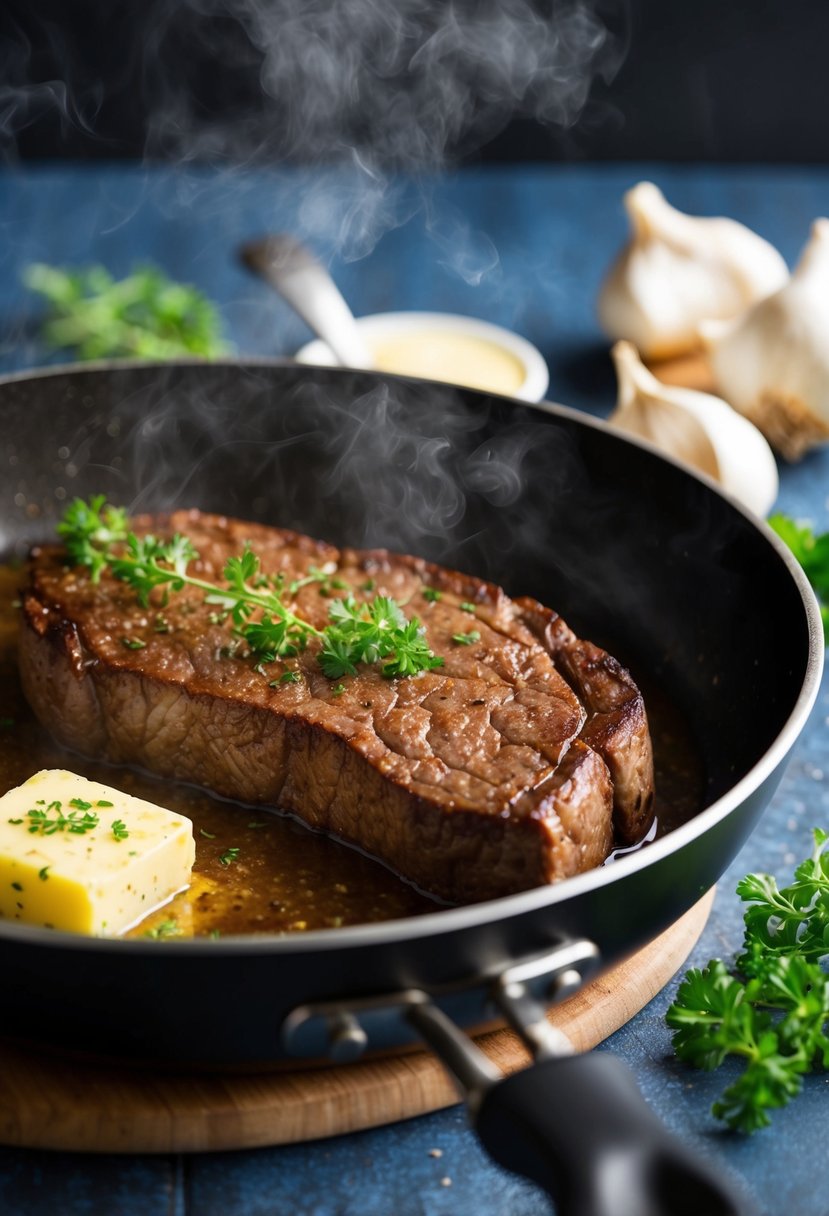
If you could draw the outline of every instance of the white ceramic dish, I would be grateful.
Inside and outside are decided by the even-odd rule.
[[[421,332],[426,340],[430,334],[452,335],[474,339],[504,352],[520,364],[524,379],[514,388],[500,389],[477,382],[474,386],[503,392],[520,400],[536,403],[543,399],[549,383],[548,368],[540,352],[527,340],[508,330],[485,321],[460,315],[413,311],[376,314],[357,318],[358,326],[370,346]],[[333,365],[337,362],[327,344],[318,338],[304,346],[294,355],[299,362],[316,365]],[[468,383],[446,373],[438,375],[425,368],[419,373],[427,378],[447,380],[456,383]]]

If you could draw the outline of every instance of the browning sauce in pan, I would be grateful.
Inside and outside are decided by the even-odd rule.
[[[441,905],[361,853],[305,828],[288,817],[219,800],[198,790],[131,770],[94,763],[56,745],[37,724],[22,695],[16,669],[17,613],[14,600],[21,580],[20,570],[0,566],[0,794],[17,785],[42,768],[67,768],[178,812],[193,820],[196,843],[196,857],[191,887],[142,922],[129,936],[209,936],[261,933],[279,934],[389,920],[436,910]],[[662,834],[694,815],[702,805],[703,774],[686,725],[672,704],[656,690],[647,690],[646,697],[654,746],[658,832]],[[239,850],[228,861],[228,850]]]

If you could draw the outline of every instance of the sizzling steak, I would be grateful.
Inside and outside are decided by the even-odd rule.
[[[135,521],[136,532],[185,533],[200,554],[190,571],[220,583],[224,562],[250,542],[268,573],[284,572],[289,581],[315,566],[330,571],[341,595],[388,594],[423,623],[429,644],[445,665],[412,677],[387,679],[373,666],[339,682],[326,678],[315,659],[315,644],[296,657],[261,665],[235,646],[230,623],[221,622],[198,590],[184,587],[163,609],[141,607],[132,588],[105,573],[96,585],[85,568],[69,569],[63,549],[48,546],[34,551],[23,606],[20,663],[25,694],[42,723],[63,743],[86,755],[141,767],[246,803],[277,807],[376,856],[411,881],[449,902],[487,899],[564,878],[603,862],[616,837],[627,844],[639,840],[652,820],[653,784],[651,745],[642,697],[627,672],[603,650],[577,638],[555,613],[532,600],[512,600],[497,586],[414,558],[380,551],[341,550],[293,532],[192,512]],[[313,583],[295,593],[296,612],[320,629],[327,623],[329,601]],[[295,682],[278,682],[287,666]],[[478,633],[469,645],[452,638]]]

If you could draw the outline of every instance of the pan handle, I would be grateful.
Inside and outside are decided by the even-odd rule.
[[[747,1210],[709,1166],[669,1133],[645,1102],[628,1067],[607,1052],[545,1059],[524,1070],[488,1086],[472,1119],[485,1149],[497,1163],[534,1181],[552,1195],[558,1216],[702,1216],[747,1216]]]
[[[425,998],[408,1006],[406,1017],[450,1071],[467,1103],[472,1122],[485,1148],[497,1163],[530,1179],[546,1189],[556,1203],[556,1216],[749,1216],[749,1210],[714,1169],[672,1136],[647,1105],[627,1067],[609,1053],[575,1055],[567,1037],[552,1025],[515,968],[494,985],[493,999],[536,1061],[531,1066],[506,1078],[439,1007]]]

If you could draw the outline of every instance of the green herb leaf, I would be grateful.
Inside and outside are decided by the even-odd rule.
[[[240,850],[238,847],[229,847],[219,858],[219,862],[224,866],[228,866],[237,860]]]
[[[477,630],[472,630],[465,634],[457,633],[452,635],[452,640],[459,645],[470,645],[480,640],[480,632]]]
[[[694,1067],[715,1069],[730,1055],[746,1061],[744,1070],[713,1107],[713,1113],[735,1131],[752,1132],[770,1124],[770,1111],[785,1105],[801,1091],[802,1077],[816,1066],[829,1066],[829,1040],[824,1032],[829,1015],[829,978],[819,964],[829,953],[829,863],[826,852],[828,834],[815,830],[813,855],[797,867],[793,884],[781,889],[770,874],[749,874],[738,885],[737,892],[746,903],[744,950],[736,962],[737,975],[716,959],[701,970],[688,971],[666,1016],[678,1057]]]
[[[28,826],[28,833],[49,836],[59,831],[66,831],[73,834],[85,834],[98,826],[99,818],[95,812],[89,809],[92,804],[80,799],[74,799],[68,804],[73,808],[68,814],[64,814],[61,801],[52,801],[44,810],[38,805],[27,812]]]
[[[151,939],[165,939],[183,935],[183,931],[174,917],[161,922],[155,927],[145,932],[144,936]]]
[[[117,818],[111,825],[112,834],[116,841],[121,841],[127,839],[130,834],[126,827],[125,823],[121,820]]]
[[[221,337],[219,315],[214,305],[197,288],[172,281],[159,269],[149,266],[138,268],[124,279],[116,280],[100,265],[68,271],[43,264],[33,264],[24,272],[24,283],[44,298],[49,308],[41,329],[44,341],[52,348],[69,350],[79,359],[126,357],[156,360],[191,355],[213,358],[229,352]]]
[[[380,664],[384,677],[408,676],[443,665],[443,660],[432,653],[418,619],[409,620],[393,598],[377,595],[372,601],[358,603],[352,595],[331,601],[328,624],[322,631],[300,617],[283,598],[283,578],[262,575],[259,558],[247,544],[241,554],[226,561],[223,587],[190,574],[187,567],[199,556],[188,539],[178,534],[166,541],[149,534],[141,537],[129,531],[124,511],[108,506],[102,495],[85,502],[77,499],[67,510],[58,529],[74,562],[88,567],[94,582],[106,571],[132,587],[145,608],[156,593],[165,605],[170,595],[189,587],[203,592],[205,602],[220,609],[219,615],[230,620],[237,638],[220,652],[230,656],[243,640],[261,671],[262,664],[299,654],[312,640],[321,644],[316,658],[326,676],[333,680],[356,673],[358,664]],[[308,575],[291,583],[288,594],[295,594],[301,587],[330,577],[313,566]],[[137,650],[145,645],[141,639],[122,638],[123,645]],[[301,678],[297,672],[285,672],[279,682],[296,682]],[[342,585],[342,580],[333,579],[332,585]]]
[[[797,521],[783,514],[778,513],[770,516],[767,522],[788,546],[803,569],[816,594],[820,604],[826,642],[829,644],[829,532],[816,535],[809,523]]]

